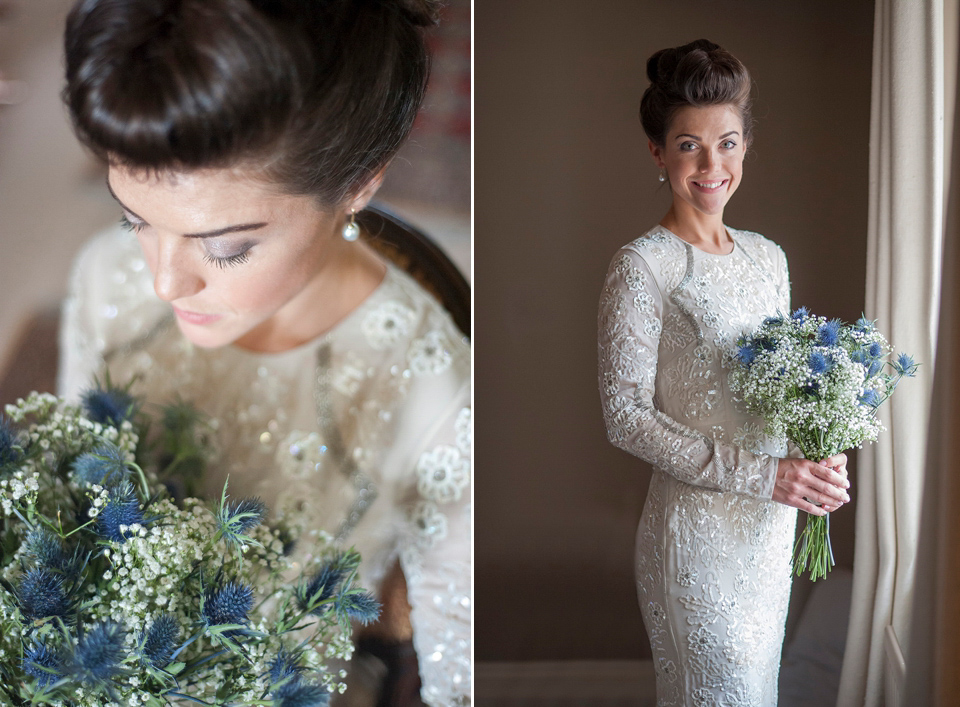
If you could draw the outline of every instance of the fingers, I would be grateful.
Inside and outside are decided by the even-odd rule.
[[[832,457],[815,465],[815,469],[814,474],[828,483],[840,488],[846,489],[850,487],[845,466],[841,466],[842,472],[838,470],[833,469],[829,463],[831,459],[835,459],[838,457]]]

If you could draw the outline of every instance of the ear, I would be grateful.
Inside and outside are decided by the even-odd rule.
[[[655,163],[658,168],[662,168],[665,167],[662,154],[662,148],[654,143],[652,140],[648,140],[648,148]]]
[[[382,183],[387,166],[384,166],[375,176],[368,181],[352,200],[347,203],[346,208],[348,212],[352,211],[357,212],[362,211],[372,199],[380,187]]]

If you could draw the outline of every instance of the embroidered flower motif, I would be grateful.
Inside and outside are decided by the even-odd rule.
[[[458,414],[455,424],[455,431],[457,447],[465,455],[469,455],[471,450],[472,436],[472,409],[469,407],[464,407]]]
[[[631,267],[626,273],[624,277],[624,281],[630,291],[641,291],[645,289],[646,279],[644,273],[639,270],[639,269]]]
[[[411,370],[416,375],[439,374],[446,370],[452,364],[452,356],[445,345],[443,333],[434,329],[412,343],[407,355]]]
[[[425,452],[419,458],[416,469],[418,476],[418,491],[424,498],[441,503],[445,503],[457,500],[461,497],[462,492],[469,484],[470,464],[468,459],[463,458],[457,448],[449,445],[440,445],[431,451]]]
[[[640,291],[636,296],[633,301],[634,306],[638,312],[645,314],[653,312],[654,298],[648,293],[644,291]]]
[[[714,649],[718,643],[718,637],[715,633],[702,626],[688,634],[688,646],[692,653],[699,654],[708,653]]]
[[[718,707],[717,699],[714,693],[705,688],[699,688],[693,692],[692,698],[695,707]]]
[[[660,626],[666,618],[666,613],[662,606],[656,602],[651,602],[649,605],[649,615],[654,626]]]
[[[414,506],[410,513],[409,518],[421,542],[429,546],[445,538],[447,533],[447,520],[445,515],[441,513],[435,504],[429,501],[421,501]]]
[[[647,318],[644,323],[644,333],[651,338],[659,338],[662,330],[661,320],[657,318]]]
[[[683,587],[688,588],[694,586],[699,577],[699,572],[696,566],[688,565],[678,569],[677,582]]]
[[[615,395],[619,389],[619,377],[612,372],[609,371],[604,373],[602,381],[604,392],[609,396]]]
[[[415,318],[415,312],[409,307],[395,300],[389,300],[368,313],[361,324],[361,329],[372,347],[379,350],[387,349],[409,333]]]
[[[761,451],[764,439],[763,430],[758,424],[747,422],[744,425],[738,428],[734,436],[734,444],[743,449],[753,453],[758,453]]]

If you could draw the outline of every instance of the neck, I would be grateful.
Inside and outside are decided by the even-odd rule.
[[[692,245],[704,251],[719,254],[725,254],[731,251],[732,244],[731,239],[723,223],[723,214],[705,214],[694,209],[679,207],[675,202],[661,221],[661,225]]]

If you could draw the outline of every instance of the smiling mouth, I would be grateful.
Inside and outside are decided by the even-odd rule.
[[[713,182],[693,182],[693,184],[702,189],[706,189],[710,190],[718,188],[722,186],[729,181],[725,179],[717,181]]]

